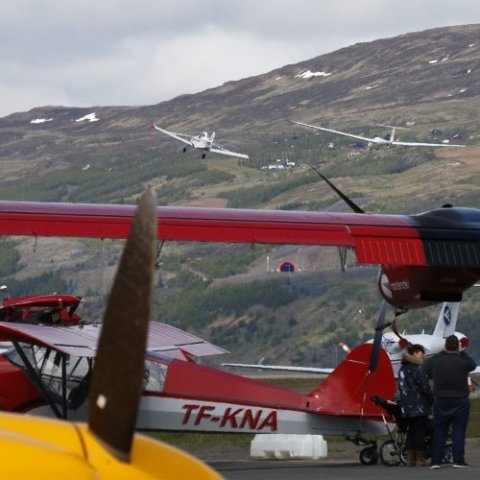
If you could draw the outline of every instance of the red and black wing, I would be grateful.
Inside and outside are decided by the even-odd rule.
[[[330,245],[352,247],[359,263],[419,266],[447,266],[480,267],[480,211],[472,209],[444,208],[417,215],[392,215],[266,210],[224,209],[179,207],[158,207],[158,238],[168,240],[319,245]],[[134,205],[77,204],[25,202],[0,202],[0,235],[66,236],[121,239],[127,237],[135,210]]]

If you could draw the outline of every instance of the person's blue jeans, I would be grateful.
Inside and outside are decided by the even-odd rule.
[[[461,463],[465,462],[465,440],[470,410],[470,400],[466,398],[456,401],[442,401],[436,399],[433,408],[434,419],[433,420],[433,433],[432,456],[431,463],[439,465],[443,462],[446,441],[448,436],[449,429],[451,426],[452,444],[452,454],[454,463]]]

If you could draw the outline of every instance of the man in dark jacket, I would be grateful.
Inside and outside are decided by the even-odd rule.
[[[449,429],[451,425],[452,443],[453,467],[458,468],[464,468],[469,466],[465,460],[465,443],[466,431],[469,418],[470,408],[468,379],[469,373],[475,369],[476,363],[467,353],[459,350],[459,340],[454,334],[446,338],[444,350],[426,361],[424,365],[425,371],[429,379],[433,380],[434,408],[434,423],[431,469],[439,468],[442,461]]]
[[[402,414],[406,421],[408,426],[406,439],[407,455],[407,465],[411,467],[416,466],[426,466],[425,456],[426,452],[425,439],[427,431],[427,423],[433,401],[433,395],[427,378],[424,370],[420,368],[423,362],[425,354],[425,350],[422,345],[416,344],[408,347],[407,351],[403,354],[401,367],[398,374],[398,384],[400,396],[400,402]]]

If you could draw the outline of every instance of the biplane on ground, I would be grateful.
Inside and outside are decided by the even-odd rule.
[[[372,372],[368,366],[373,345],[365,344],[352,350],[347,357],[318,387],[307,395],[196,363],[195,358],[226,352],[207,342],[167,325],[151,323],[145,364],[143,390],[136,427],[142,430],[163,430],[205,432],[324,434],[338,435],[362,442],[364,432],[386,433],[386,426],[381,409],[369,399],[375,395],[392,399],[396,388],[391,364],[384,350],[380,351],[377,368]],[[96,342],[101,326],[59,327],[0,323],[0,335],[12,341],[15,347],[0,358],[0,398],[12,400],[2,404],[0,408],[82,421],[88,410],[87,396],[92,368],[95,364]],[[11,382],[2,381],[9,371]],[[362,443],[373,450],[372,443]],[[5,391],[10,384],[10,392]]]

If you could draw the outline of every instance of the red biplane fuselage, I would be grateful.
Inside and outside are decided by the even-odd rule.
[[[361,432],[384,433],[385,429],[381,409],[369,399],[374,395],[392,398],[396,389],[391,363],[382,349],[376,370],[369,373],[369,362],[372,346],[367,343],[351,351],[343,362],[312,392],[304,394],[185,360],[196,354],[221,353],[220,349],[200,340],[203,346],[194,341],[185,350],[176,348],[176,359],[166,355],[163,349],[150,348],[145,358],[145,383],[136,427],[145,430],[172,430],[250,433],[312,433],[342,435],[355,435]],[[0,334],[9,335],[16,347],[0,356],[0,410],[65,417],[71,420],[83,420],[88,410],[87,394],[91,369],[94,361],[94,345],[99,327],[86,326],[81,329],[52,327],[57,333],[50,333],[49,327],[0,323]],[[161,324],[154,324],[150,328],[159,329]],[[61,330],[68,330],[68,334],[60,335]]]

